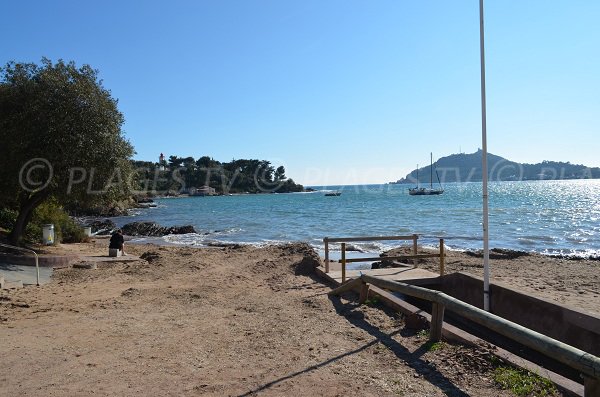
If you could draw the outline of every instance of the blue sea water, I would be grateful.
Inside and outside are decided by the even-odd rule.
[[[249,243],[258,245],[281,242],[304,241],[322,249],[322,237],[420,234],[420,243],[435,246],[442,237],[450,249],[482,249],[482,183],[451,183],[444,186],[445,194],[438,196],[410,196],[407,191],[408,185],[370,185],[317,187],[318,191],[310,193],[242,195],[230,196],[171,198],[157,199],[158,208],[140,210],[134,215],[117,219],[118,226],[133,221],[154,221],[166,226],[190,224],[195,226],[199,234],[165,236],[160,242],[203,246],[211,242]],[[567,181],[542,181],[490,182],[489,187],[489,225],[490,247],[506,248],[552,254],[565,254],[587,256],[600,254],[600,180],[571,180]],[[385,243],[355,244],[364,252],[378,252],[395,244]],[[324,191],[337,190],[343,193],[337,197],[325,197]]]

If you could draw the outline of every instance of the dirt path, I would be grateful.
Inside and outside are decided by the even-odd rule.
[[[475,350],[443,344],[432,352],[424,334],[405,328],[400,316],[369,305],[357,306],[354,300],[330,299],[326,293],[331,289],[302,271],[315,261],[311,248],[299,244],[280,247],[224,249],[203,249],[132,246],[127,250],[148,259],[128,264],[101,265],[98,270],[56,269],[52,282],[45,287],[0,292],[0,395],[70,396],[112,395],[293,396],[506,396],[510,394],[495,388],[485,349]]]

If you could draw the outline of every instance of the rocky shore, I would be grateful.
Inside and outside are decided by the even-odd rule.
[[[137,236],[160,237],[172,234],[180,234],[197,233],[196,229],[191,225],[165,227],[153,222],[132,222],[121,227],[123,234],[130,236]],[[100,236],[113,234],[111,233],[118,228],[112,220],[107,218],[82,222],[86,226],[91,227],[92,234]]]

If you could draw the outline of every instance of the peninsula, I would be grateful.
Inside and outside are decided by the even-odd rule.
[[[494,154],[488,153],[488,159],[489,181],[555,180],[572,179],[595,179],[600,178],[600,168],[555,161],[545,161],[535,164],[521,163],[515,162]],[[468,154],[464,153],[454,154],[439,159],[432,165],[441,183],[456,182],[480,182],[482,178],[482,150]],[[428,183],[431,165],[412,171],[403,178],[391,183],[405,184]]]

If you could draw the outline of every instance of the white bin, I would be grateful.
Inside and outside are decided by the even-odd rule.
[[[92,233],[91,229],[93,228],[89,227],[85,227],[83,228],[84,232],[84,235],[88,237],[91,237]]]
[[[54,225],[52,224],[45,224],[47,225],[43,225],[43,244],[48,245],[53,245],[54,243],[55,238],[54,229]]]

